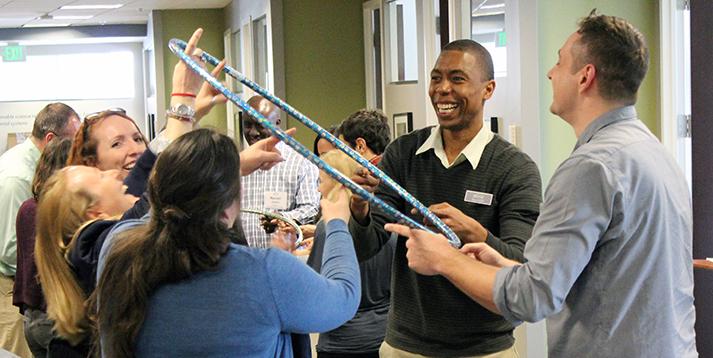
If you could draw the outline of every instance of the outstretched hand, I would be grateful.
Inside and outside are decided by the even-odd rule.
[[[223,94],[206,81],[204,81],[196,98],[196,119],[198,120],[208,114],[213,107],[218,104],[224,104],[229,100]],[[222,71],[225,65],[225,60],[222,60],[211,72],[212,76],[217,78]]]
[[[461,255],[456,249],[452,247],[446,238],[442,235],[408,227],[404,225],[396,224],[385,224],[386,231],[396,233],[409,239],[406,242],[408,264],[409,268],[422,275],[437,275],[441,274],[443,265],[448,264],[452,255]]]
[[[195,95],[200,88],[203,82],[203,78],[192,70],[180,59],[174,68],[172,80],[172,95],[170,99],[170,106],[185,105],[191,108],[195,108],[195,99],[190,95]],[[169,142],[194,129],[194,122],[179,119],[168,116],[166,122],[165,135]],[[205,66],[200,59],[202,52],[197,46],[203,32],[202,28],[198,28],[193,34],[189,40],[184,51],[188,55],[201,66]]]
[[[463,246],[460,251],[470,257],[491,266],[495,266],[500,268],[514,266],[520,263],[507,259],[494,249],[485,243],[471,243]]]
[[[197,94],[200,89],[203,82],[203,78],[188,67],[183,61],[179,60],[174,69],[172,80],[172,87],[173,93],[182,93]],[[186,46],[184,52],[202,67],[206,67],[200,57],[203,51],[197,47],[203,32],[203,28],[199,28],[193,33]]]
[[[280,140],[272,135],[255,143],[244,150],[240,153],[241,165],[241,175],[246,176],[259,169],[268,170],[284,160],[281,155],[281,154],[275,147]],[[286,134],[291,136],[296,132],[296,128],[291,128],[286,131]]]
[[[370,193],[374,193],[380,182],[380,180],[372,175],[366,168],[360,167],[351,178],[353,182],[361,186],[362,188]],[[355,219],[359,221],[364,221],[369,212],[369,202],[357,195],[353,195],[351,199],[350,206],[351,211]]]
[[[451,228],[461,241],[465,243],[484,242],[488,236],[488,231],[476,220],[467,215],[460,210],[445,202],[437,204],[431,205],[428,209],[441,219],[444,224]],[[424,218],[424,224],[428,226],[432,226],[431,222]],[[415,208],[411,210],[411,214],[420,214]]]

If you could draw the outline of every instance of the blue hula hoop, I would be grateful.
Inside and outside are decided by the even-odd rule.
[[[192,70],[198,74],[228,99],[256,120],[276,137],[285,143],[326,173],[353,192],[377,207],[400,223],[410,227],[432,232],[431,230],[390,206],[327,164],[303,145],[287,134],[280,128],[275,126],[254,109],[227,88],[185,53],[186,42],[178,39],[172,39],[169,43],[169,49],[183,61]],[[271,102],[299,121],[364,167],[389,188],[393,190],[437,228],[448,240],[454,247],[461,247],[461,242],[457,235],[432,212],[382,171],[329,132],[307,117],[230,66],[225,65],[223,71]],[[215,66],[219,64],[220,60],[204,51],[201,56],[202,60]]]

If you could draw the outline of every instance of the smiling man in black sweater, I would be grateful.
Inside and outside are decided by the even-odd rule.
[[[492,60],[486,49],[472,40],[458,40],[446,45],[431,72],[429,94],[440,125],[422,129],[396,139],[387,149],[380,164],[383,171],[429,208],[454,230],[463,242],[485,242],[510,259],[521,261],[523,249],[538,215],[541,201],[541,182],[537,166],[528,156],[483,126],[483,105],[492,95],[495,88]],[[512,325],[476,303],[441,276],[423,276],[409,270],[404,238],[399,238],[392,269],[392,301],[386,337],[380,351],[382,357],[448,356],[469,357],[514,357]],[[373,256],[390,237],[382,226],[391,220],[378,209],[370,210],[368,203],[354,196],[351,205],[353,217],[349,225],[353,235],[360,260]],[[363,173],[353,179],[399,211],[407,212],[411,209],[401,197],[369,175]]]

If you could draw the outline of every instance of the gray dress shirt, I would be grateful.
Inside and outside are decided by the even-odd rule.
[[[630,106],[608,112],[590,124],[579,139],[572,154],[558,167],[547,188],[540,216],[523,253],[528,263],[498,271],[493,293],[496,305],[506,319],[514,322],[547,319],[549,356],[554,357],[696,357],[694,322],[692,255],[692,227],[690,195],[683,175],[671,156],[637,117],[634,107]]]

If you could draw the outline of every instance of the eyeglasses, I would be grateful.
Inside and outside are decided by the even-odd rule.
[[[94,121],[100,118],[102,118],[113,114],[117,114],[126,115],[126,111],[122,108],[112,108],[92,113],[86,116],[85,115],[84,121]]]
[[[92,113],[85,116],[82,126],[82,136],[85,141],[89,140],[88,139],[88,134],[89,128],[95,124],[100,120],[111,115],[119,115],[126,116],[126,111],[122,108],[116,108],[112,108]]]

